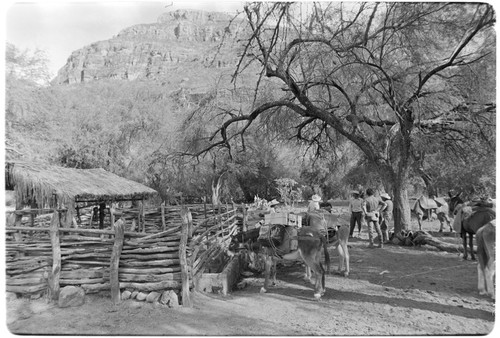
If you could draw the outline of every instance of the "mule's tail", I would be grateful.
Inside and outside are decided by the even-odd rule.
[[[326,269],[327,273],[329,273],[330,267],[330,259],[327,246],[328,243],[326,238],[324,237],[322,237],[322,242],[324,250],[325,261]]]

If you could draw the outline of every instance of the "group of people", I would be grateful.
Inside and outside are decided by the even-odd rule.
[[[370,188],[366,190],[366,199],[362,191],[352,191],[352,197],[350,200],[349,207],[351,215],[350,222],[350,237],[353,237],[354,231],[357,223],[358,229],[358,236],[361,231],[362,224],[366,223],[368,227],[369,241],[369,247],[374,247],[374,230],[380,238],[379,248],[383,248],[383,245],[389,241],[389,226],[392,221],[393,211],[393,204],[390,196],[386,193],[381,193],[379,197],[375,197],[373,189]]]
[[[374,247],[374,232],[376,232],[380,239],[379,247],[382,248],[384,244],[389,241],[389,230],[393,217],[393,203],[390,196],[386,193],[381,193],[379,197],[375,197],[373,189],[370,188],[366,190],[366,195],[361,191],[353,191],[349,204],[349,209],[351,214],[350,221],[350,231],[349,236],[352,238],[357,223],[358,229],[358,235],[361,231],[362,224],[367,224],[369,237],[369,247]],[[320,208],[321,197],[318,195],[313,195],[308,206],[308,213],[317,212]]]

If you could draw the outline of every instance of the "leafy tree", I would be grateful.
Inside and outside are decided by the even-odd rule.
[[[315,147],[317,153],[327,151],[344,140],[354,143],[364,155],[370,166],[376,169],[385,187],[394,197],[395,231],[408,227],[410,220],[410,207],[408,201],[409,182],[416,171],[425,178],[428,162],[429,144],[441,143],[446,150],[459,147],[470,151],[467,139],[474,139],[490,148],[494,146],[494,114],[496,107],[491,95],[470,97],[465,80],[481,83],[482,88],[493,91],[493,72],[483,71],[478,74],[467,69],[494,70],[494,14],[491,6],[483,3],[468,4],[446,3],[271,3],[260,2],[245,5],[245,14],[251,33],[244,43],[242,57],[235,72],[236,76],[248,69],[249,64],[260,65],[262,79],[257,82],[256,104],[247,112],[227,114],[218,131],[219,139],[214,139],[209,148],[221,147],[230,148],[230,142],[243,137],[250,126],[264,116],[287,117],[288,124],[295,124],[295,137]],[[283,91],[282,97],[270,97],[259,90],[265,78]]]
[[[6,43],[6,54],[5,58],[6,64],[6,75],[7,79],[14,79],[26,81],[40,85],[47,85],[50,79],[50,76],[48,68],[48,59],[45,52],[39,49],[32,51],[28,49],[24,50],[21,50],[11,43]]]

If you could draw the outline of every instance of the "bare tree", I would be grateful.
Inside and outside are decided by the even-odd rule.
[[[423,165],[429,142],[437,140],[453,148],[466,146],[468,137],[482,131],[484,142],[494,149],[494,94],[479,96],[464,89],[467,70],[473,70],[482,65],[493,72],[469,74],[486,88],[488,83],[494,83],[494,13],[492,7],[483,3],[462,4],[436,3],[344,3],[332,2],[308,3],[274,3],[260,2],[246,5],[244,10],[250,33],[244,43],[242,56],[234,74],[235,80],[254,63],[261,68],[261,76],[257,82],[254,107],[248,113],[228,114],[218,130],[212,136],[212,144],[203,151],[219,147],[231,148],[231,142],[242,140],[248,127],[266,116],[286,116],[295,123],[295,137],[324,152],[341,137],[355,144],[378,171],[386,188],[394,197],[396,231],[407,228],[410,222],[410,209],[408,201],[408,183],[413,169],[428,178]],[[283,91],[280,97],[271,97],[262,92],[262,83],[271,84]]]

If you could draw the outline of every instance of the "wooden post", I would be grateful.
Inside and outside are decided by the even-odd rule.
[[[80,207],[79,206],[76,206],[76,216],[79,224],[81,224],[81,223]]]
[[[22,226],[22,214],[17,214],[16,212],[15,216],[15,226],[18,227]],[[16,195],[16,211],[18,210],[22,210],[23,209],[23,205],[19,197],[18,199]]]
[[[59,296],[60,286],[59,282],[60,278],[61,266],[61,255],[60,240],[59,231],[60,219],[59,212],[55,209],[50,225],[50,230],[49,230],[51,242],[52,250],[52,270],[49,275],[48,280],[48,295],[49,299],[57,301]]]
[[[123,247],[124,235],[124,222],[121,218],[113,225],[115,232],[115,240],[112,251],[110,266],[110,287],[111,297],[114,304],[118,304],[121,299],[120,295],[119,274],[119,264],[121,252]]]
[[[34,214],[33,209],[36,209],[37,207],[37,205],[35,201],[31,201],[31,208],[32,210],[30,216],[31,224],[32,227],[36,226],[35,225],[35,212]]]
[[[138,231],[141,232],[142,230],[143,234],[145,232],[145,228],[144,211],[144,200],[142,199],[139,206],[138,225]]]
[[[99,206],[99,229],[103,229],[104,228],[104,224],[105,212],[106,204],[104,203],[100,203]]]
[[[165,202],[163,201],[161,205],[161,210],[162,226],[162,231],[165,231],[166,227],[165,212]]]
[[[189,211],[184,205],[181,209],[181,219],[182,223],[181,230],[181,235],[179,247],[179,254],[181,271],[182,289],[182,305],[185,307],[192,307],[192,304],[190,296],[190,284],[188,271],[188,267],[187,252],[186,252],[189,233]]]
[[[243,212],[242,211],[243,219],[243,223],[242,227],[243,227],[242,231],[245,232],[247,231],[247,222],[248,214],[247,209],[245,204],[242,204],[242,208]]]
[[[206,202],[207,198],[206,195],[203,201],[204,203],[204,216],[206,220],[208,218],[207,213],[207,206]]]
[[[73,220],[75,212],[75,207],[73,202],[69,202],[65,216],[65,221],[63,225],[63,227],[65,227],[70,228],[73,224]]]

